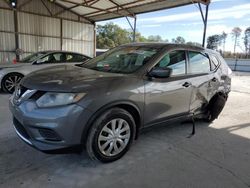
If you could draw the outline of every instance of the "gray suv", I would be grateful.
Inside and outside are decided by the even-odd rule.
[[[166,124],[175,120],[182,120],[194,117],[203,119],[210,122],[216,119],[224,106],[230,91],[231,80],[230,76],[231,71],[221,56],[213,51],[198,47],[183,45],[156,43],[136,43],[121,46],[113,49],[83,64],[77,65],[61,65],[34,72],[25,77],[10,99],[10,109],[13,115],[13,121],[16,132],[22,140],[37,149],[48,153],[66,151],[73,148],[85,148],[91,158],[106,162],[110,162],[121,158],[128,150],[133,140],[137,138],[139,133],[143,128],[158,124]]]

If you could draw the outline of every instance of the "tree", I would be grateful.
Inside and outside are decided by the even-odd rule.
[[[194,42],[190,41],[185,44],[190,45],[202,47],[202,44],[201,44],[197,42]]]
[[[242,39],[244,39],[244,43],[245,49],[246,54],[250,55],[250,27],[249,27],[245,30],[244,34],[244,38]]]
[[[221,41],[221,36],[217,34],[215,35],[209,36],[207,39],[207,48],[215,50],[217,50],[219,45],[220,45]]]
[[[172,41],[173,43],[180,44],[185,44],[185,39],[183,37],[179,36],[178,37],[177,36],[175,40],[173,37]]]
[[[119,26],[110,22],[103,26],[99,25],[97,25],[97,44],[97,48],[112,48],[119,45],[131,42],[130,36],[130,32],[125,29],[123,29]]]
[[[147,42],[147,38],[146,38],[140,34],[139,36],[136,36],[137,40],[137,42]]]
[[[234,40],[234,54],[236,51],[236,45],[237,47],[239,40],[238,42],[239,36],[240,36],[242,31],[239,27],[235,27],[234,29],[233,27],[231,34]]]
[[[220,38],[222,45],[223,43],[223,54],[225,51],[225,46],[227,35],[228,34],[223,31],[221,35],[221,40]]]
[[[164,40],[160,37],[162,36],[156,35],[150,35],[149,37],[148,35],[147,42],[163,42]]]
[[[136,41],[134,42],[147,42],[147,38],[146,38],[143,36],[142,36],[140,32],[136,32],[135,35],[135,37]],[[132,43],[133,39],[133,31],[130,31],[129,36],[129,37]]]
[[[103,25],[97,25],[96,32],[97,48],[106,49],[115,47],[120,45],[123,44],[129,43],[133,41],[133,31],[131,30],[122,29],[121,27],[111,22],[101,26]],[[162,37],[158,35],[151,35],[147,38],[143,36],[142,36],[140,32],[136,31],[136,42],[168,42],[167,38],[166,40],[162,39]]]

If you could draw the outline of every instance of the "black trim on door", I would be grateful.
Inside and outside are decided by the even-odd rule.
[[[156,78],[147,76],[146,75],[145,80],[149,81],[160,82],[168,82],[180,80],[191,78],[196,77],[207,75],[209,75],[209,73],[202,73],[198,74],[187,74],[179,76],[175,76],[167,78]]]
[[[184,112],[184,113],[177,114],[165,117],[154,121],[144,125],[143,128],[148,128],[155,125],[164,124],[162,123],[176,122],[181,121],[187,119],[192,116],[192,114],[188,112]]]

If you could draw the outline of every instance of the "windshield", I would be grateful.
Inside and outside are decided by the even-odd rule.
[[[21,59],[20,62],[25,63],[31,63],[39,57],[47,53],[48,52],[36,52],[38,53],[34,53],[25,57],[26,58]]]
[[[160,49],[155,47],[130,46],[128,47],[118,47],[108,51],[105,53],[83,64],[81,64],[81,68],[82,67],[95,70],[104,72],[121,73],[131,73],[137,70],[149,61]]]

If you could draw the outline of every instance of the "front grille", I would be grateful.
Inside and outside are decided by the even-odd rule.
[[[19,133],[20,134],[25,138],[28,139],[30,139],[30,136],[29,135],[21,123],[15,118],[13,118],[13,123],[16,129]]]
[[[45,140],[50,141],[61,141],[61,139],[58,134],[54,131],[49,129],[39,129],[40,136],[41,135]]]

